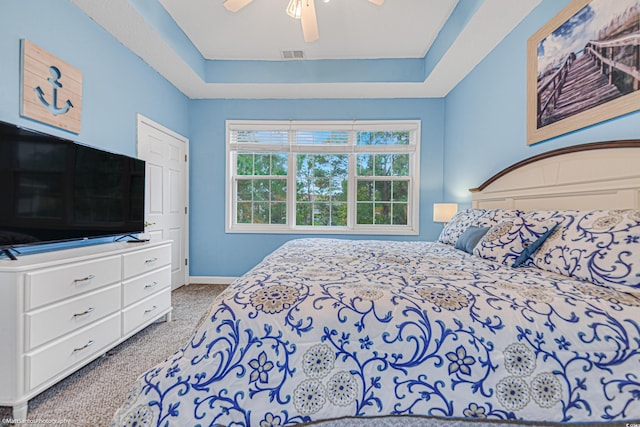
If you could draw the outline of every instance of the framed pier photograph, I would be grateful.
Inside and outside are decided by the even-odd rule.
[[[640,110],[640,0],[574,0],[556,16],[529,38],[527,46],[527,144],[530,145],[607,120]]]

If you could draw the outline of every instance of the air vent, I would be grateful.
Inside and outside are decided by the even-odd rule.
[[[283,50],[282,53],[282,58],[291,60],[298,59],[304,59],[304,52],[301,50]]]

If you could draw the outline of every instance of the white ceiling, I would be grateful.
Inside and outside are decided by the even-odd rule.
[[[206,59],[281,60],[281,50],[303,50],[307,59],[399,58],[416,58],[423,57],[456,5],[458,0],[387,0],[382,6],[377,6],[366,0],[331,0],[327,3],[316,0],[315,5],[320,37],[317,41],[308,44],[303,41],[300,21],[291,18],[284,12],[289,0],[255,0],[237,13],[228,12],[223,6],[223,0],[160,0],[160,2]]]
[[[70,0],[79,8],[190,98],[405,98],[444,97],[539,4],[541,0],[386,0],[381,7],[364,0],[315,0],[320,38],[311,44],[303,41],[300,23],[285,14],[287,0],[255,0],[237,13],[227,11],[220,0]],[[389,79],[358,81],[292,81],[260,82],[251,80],[251,73],[234,72],[238,75],[237,81],[217,81],[204,71],[210,64],[247,67],[255,73],[266,62],[281,61],[281,50],[303,50],[305,54],[305,68],[313,70],[320,60],[333,59],[336,73],[349,66],[349,59],[363,60],[387,58],[391,61],[402,61],[408,58],[425,58],[425,81],[405,81]],[[471,11],[469,16],[455,14],[461,6]],[[172,25],[158,19],[158,15],[165,15]],[[278,65],[300,65],[300,60]],[[189,46],[175,42],[181,37]]]

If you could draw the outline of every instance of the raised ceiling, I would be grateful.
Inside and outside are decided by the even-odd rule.
[[[285,12],[288,0],[255,0],[235,14],[224,9],[221,0],[159,0],[163,6],[206,59],[280,60],[282,50],[303,50],[306,59],[423,58],[457,3],[457,0],[388,0],[381,7],[364,0],[331,0],[327,3],[316,0],[315,5],[320,37],[317,41],[308,44],[303,41],[300,21],[292,19]]]
[[[473,69],[493,48],[539,4],[541,0],[387,0],[378,7],[366,0],[315,0],[320,39],[309,44],[303,41],[300,23],[284,13],[289,0],[255,0],[239,12],[233,13],[225,9],[221,0],[72,0],[72,2],[190,98],[390,98],[443,97]],[[304,60],[283,60],[283,51],[303,51]]]

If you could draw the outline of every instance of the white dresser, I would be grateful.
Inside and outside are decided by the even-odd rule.
[[[171,242],[112,243],[20,256],[16,262],[5,258],[0,259],[0,406],[12,406],[15,419],[26,419],[28,400],[96,358],[163,316],[167,321],[171,321]]]

